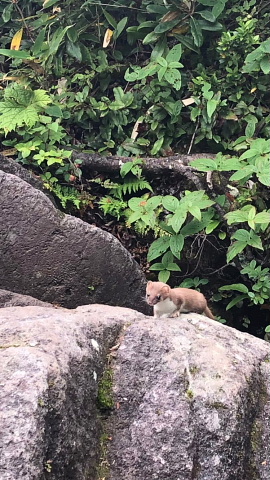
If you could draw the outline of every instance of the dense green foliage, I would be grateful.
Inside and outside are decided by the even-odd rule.
[[[0,77],[4,87],[0,92],[0,133],[4,148],[41,174],[45,184],[59,199],[64,209],[69,204],[86,207],[93,199],[90,188],[83,188],[81,161],[72,159],[70,148],[108,155],[113,154],[137,157],[123,165],[118,178],[92,179],[92,185],[99,183],[104,192],[98,206],[104,213],[121,221],[141,235],[153,235],[148,257],[151,271],[157,271],[160,280],[178,280],[183,256],[192,255],[192,241],[216,236],[224,252],[224,265],[232,265],[237,273],[237,283],[225,285],[219,282],[212,291],[214,300],[225,302],[227,310],[237,306],[269,303],[270,264],[269,249],[270,123],[269,91],[270,71],[270,26],[269,5],[267,1],[237,0],[150,0],[134,1],[116,0],[111,4],[88,0],[80,2],[50,0],[43,2],[22,0],[18,3],[7,1],[1,2]],[[219,153],[215,158],[197,160],[191,165],[203,175],[212,171],[212,188],[197,191],[193,185],[183,189],[179,196],[157,193],[148,178],[143,177],[143,162],[138,157],[167,155],[176,153],[193,153],[199,151]],[[206,284],[207,278],[184,279],[193,287]],[[234,193],[230,198],[227,194],[227,183]]]

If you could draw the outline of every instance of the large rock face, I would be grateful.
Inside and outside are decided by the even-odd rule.
[[[118,406],[111,420],[110,431],[112,440],[109,444],[110,480],[270,480],[270,346],[265,342],[195,314],[188,314],[176,319],[161,320],[145,319],[129,327],[118,353],[115,370],[115,400]]]
[[[131,322],[142,315],[129,309],[91,306],[79,307],[76,311],[39,307],[13,307],[0,309],[0,336],[1,340],[0,361],[0,401],[1,405],[0,422],[0,480],[91,480],[96,478],[96,470],[98,462],[101,425],[97,407],[97,398],[98,384],[103,370],[106,366],[106,354],[116,341],[125,322]]]
[[[158,320],[127,309],[106,306],[90,305],[71,310],[39,307],[11,307],[0,310],[0,403],[0,476],[1,480],[122,480],[270,480],[270,346],[265,342],[195,314],[182,315],[179,319]],[[110,353],[114,374],[115,409],[102,427],[97,403],[98,385],[109,362],[105,356]],[[110,466],[108,473],[97,474],[99,463]],[[104,437],[109,438],[106,452]],[[100,462],[99,456],[101,444],[103,452]],[[121,344],[117,353],[113,346]]]
[[[11,158],[3,156],[0,152],[0,170],[15,175],[28,183],[34,187],[44,192],[44,194],[49,197],[54,204],[55,204],[53,196],[48,190],[44,188],[42,181],[30,171],[28,170]]]
[[[59,212],[44,194],[16,176],[0,172],[0,200],[1,218],[0,241],[0,282],[1,288],[32,296],[41,300],[62,305],[69,308],[91,303],[99,303],[131,307],[147,312],[147,306],[144,300],[145,279],[139,267],[124,247],[112,235],[71,216]]]

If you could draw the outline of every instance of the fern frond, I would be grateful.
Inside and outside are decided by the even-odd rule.
[[[118,186],[114,191],[115,194],[120,197],[127,194],[136,193],[140,190],[144,190],[146,189],[152,192],[153,191],[151,185],[142,177],[143,178],[138,178],[134,177],[130,178],[125,177],[124,183],[122,184],[118,184]]]
[[[79,210],[82,199],[80,194],[75,188],[71,187],[62,186],[58,184],[51,186],[51,190],[58,198],[63,208],[66,208],[67,202],[69,202],[73,203],[75,207]]]

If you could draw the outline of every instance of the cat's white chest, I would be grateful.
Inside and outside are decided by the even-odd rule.
[[[177,310],[177,306],[175,305],[173,301],[168,298],[164,300],[155,305],[154,306],[154,316],[157,317],[168,317],[171,315]]]

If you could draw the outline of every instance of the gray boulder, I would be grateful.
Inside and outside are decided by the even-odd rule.
[[[109,432],[112,439],[108,444],[110,471],[109,480],[270,480],[270,347],[268,343],[198,315],[182,315],[180,319],[156,320],[147,318],[130,326],[119,349],[115,367],[114,383],[115,401],[118,407],[111,418]]]
[[[32,296],[46,302],[57,303],[69,308],[91,303],[100,303],[134,308],[146,312],[150,312],[144,300],[145,279],[138,265],[117,239],[110,234],[69,215],[64,214],[56,209],[44,194],[16,176],[0,172],[0,201],[1,217],[0,240],[0,284],[1,288]]]
[[[54,204],[55,204],[54,198],[52,194],[45,187],[44,189],[43,183],[39,177],[29,170],[25,168],[20,164],[11,158],[4,156],[0,153],[0,170],[17,176],[39,190],[43,191],[45,195],[49,197]]]
[[[1,404],[0,421],[0,480],[96,480],[100,449],[101,422],[97,404],[98,383],[107,364],[106,356],[109,350],[116,342],[124,323],[129,323],[140,317],[139,313],[127,309],[104,306],[83,306],[74,311],[69,310],[39,307],[13,307],[0,309],[0,336],[1,340],[0,359],[0,400]]]
[[[0,399],[1,403],[0,424],[0,480],[95,480],[103,478],[109,480],[270,480],[270,345],[265,342],[196,314],[181,315],[178,319],[155,319],[131,310],[107,306],[89,305],[72,310],[38,307],[11,307],[0,310]],[[108,365],[114,370],[112,413],[104,415],[97,403],[98,394]],[[107,384],[107,396],[111,397],[110,384]]]
[[[0,289],[0,308],[10,307],[17,306],[46,306],[51,307],[52,305],[46,302],[43,302],[37,299],[27,295],[22,295],[12,292],[6,290]]]

